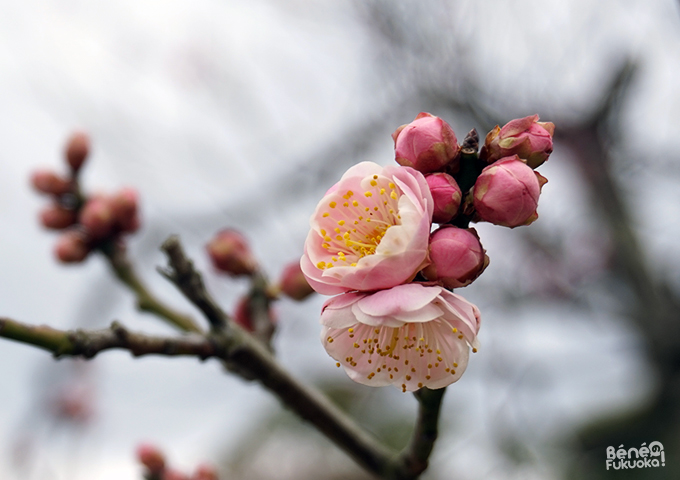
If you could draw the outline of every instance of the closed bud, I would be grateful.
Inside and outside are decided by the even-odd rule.
[[[74,210],[68,209],[61,206],[62,205],[54,204],[56,205],[51,205],[43,209],[40,213],[40,219],[43,226],[50,229],[64,229],[76,223],[77,219],[77,216]]]
[[[423,173],[443,171],[445,167],[450,171],[455,173],[458,169],[458,156],[460,149],[453,129],[444,121],[440,118],[424,112],[418,115],[414,121],[398,128],[392,135],[395,143],[395,159],[400,165],[411,167]],[[450,164],[453,160],[457,164]]]
[[[248,296],[242,296],[237,302],[236,307],[234,313],[234,320],[236,324],[237,324],[247,331],[251,333],[255,331],[253,320],[250,307],[250,300]]]
[[[87,237],[81,232],[75,230],[71,230],[64,233],[59,237],[55,246],[54,253],[58,260],[64,263],[77,263],[81,262],[86,258],[90,251],[90,248]]]
[[[90,145],[90,141],[88,135],[83,132],[76,132],[71,135],[66,144],[65,155],[66,160],[73,172],[77,172],[82,166],[89,155]]]
[[[541,187],[548,181],[543,177],[534,171],[516,156],[504,158],[484,168],[476,181],[473,192],[473,205],[480,219],[494,224],[513,228],[518,226],[530,224],[538,218],[537,208]]]
[[[139,462],[147,468],[148,473],[154,476],[157,476],[164,472],[166,463],[165,457],[157,446],[149,444],[140,444],[137,448],[136,454]]]
[[[462,195],[461,190],[454,178],[445,173],[436,173],[425,176],[433,198],[434,206],[432,221],[435,223],[448,223],[458,212],[461,202]]]
[[[188,476],[181,472],[177,470],[171,469],[167,470],[165,470],[160,478],[162,479],[160,480],[191,480]]]
[[[280,281],[280,289],[282,293],[292,299],[299,301],[303,300],[315,292],[307,281],[300,267],[300,262],[294,262],[287,265],[283,270]]]
[[[476,279],[488,265],[488,259],[478,237],[477,232],[473,229],[463,229],[448,225],[441,227],[431,234],[429,253],[431,264],[426,267],[422,273],[428,280],[437,282],[447,288],[457,288],[466,286]]]
[[[33,187],[38,191],[42,193],[56,195],[61,195],[70,192],[72,189],[72,185],[71,181],[62,177],[50,170],[42,169],[34,172],[31,176],[31,182]]]
[[[115,222],[122,231],[131,233],[136,231],[140,227],[140,222],[138,214],[138,194],[136,190],[132,188],[127,187],[122,189],[109,200],[111,210]]]
[[[521,159],[525,160],[527,165],[533,169],[537,168],[547,160],[553,149],[552,137],[554,133],[554,124],[550,122],[538,122],[539,116],[533,115],[520,119],[516,119],[509,122],[501,128],[497,126],[487,135],[482,155],[488,163],[492,163],[502,158],[514,155],[518,155]]]
[[[219,480],[217,472],[215,468],[209,465],[200,465],[196,470],[190,480]]]
[[[238,231],[231,229],[226,229],[217,233],[215,237],[206,246],[210,258],[215,268],[232,276],[251,275],[257,270],[257,263],[245,238]]]
[[[114,230],[115,220],[111,203],[109,198],[102,196],[96,196],[87,201],[80,213],[79,222],[86,229],[93,239],[103,239],[110,235]]]

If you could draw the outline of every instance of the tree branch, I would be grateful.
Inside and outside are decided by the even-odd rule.
[[[53,353],[56,358],[63,356],[75,356],[89,359],[106,350],[115,349],[126,349],[136,356],[155,354],[170,356],[195,356],[201,359],[224,356],[224,350],[211,337],[194,334],[189,334],[178,337],[161,337],[132,332],[117,322],[113,322],[109,328],[97,330],[60,330],[44,325],[37,326],[29,325],[7,318],[0,318],[0,336],[38,347]]]
[[[202,311],[214,329],[221,330],[225,328],[229,321],[229,317],[207,292],[200,273],[194,269],[193,263],[185,254],[177,236],[171,236],[162,244],[161,249],[168,257],[169,267],[157,269],[161,274],[177,286],[184,295]]]
[[[200,333],[202,330],[190,316],[179,312],[168,306],[152,294],[135,271],[132,264],[128,258],[125,250],[123,246],[115,242],[110,242],[99,249],[107,259],[117,278],[133,292],[137,298],[137,306],[140,310],[154,314],[182,331]]]

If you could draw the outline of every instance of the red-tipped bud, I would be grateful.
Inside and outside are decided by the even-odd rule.
[[[434,223],[446,223],[456,216],[461,203],[462,195],[461,190],[454,178],[445,173],[437,173],[425,176],[433,198],[434,204],[433,218],[432,219]]]
[[[88,135],[82,132],[74,132],[68,140],[66,145],[65,154],[66,161],[74,172],[76,172],[81,168],[88,156],[90,149],[90,141]]]
[[[501,159],[485,168],[476,180],[473,193],[473,201],[474,207],[481,220],[512,228],[523,225],[528,225],[538,218],[537,208],[541,187],[547,180],[534,171],[516,156]]]
[[[88,232],[93,239],[101,239],[105,238],[112,233],[115,225],[115,220],[111,204],[110,199],[102,196],[97,196],[88,200],[80,213],[79,221]]]
[[[54,172],[49,170],[36,170],[31,176],[31,182],[33,187],[38,191],[42,193],[56,195],[61,195],[70,192],[72,189],[71,181],[60,176]]]
[[[56,204],[55,205],[51,205],[43,209],[40,213],[40,219],[43,226],[50,229],[64,229],[76,223],[77,219],[77,216],[74,210],[68,209]]]
[[[395,142],[395,159],[400,165],[411,167],[423,173],[442,171],[447,166],[452,173],[458,171],[458,165],[449,165],[451,161],[456,161],[460,150],[454,131],[445,121],[428,113],[423,112],[418,115],[414,121],[409,124],[403,125],[396,130],[392,136]]]
[[[138,214],[138,194],[136,190],[132,188],[127,187],[122,189],[109,200],[110,205],[114,220],[122,231],[131,233],[136,231],[140,227],[140,222]]]
[[[315,292],[307,281],[301,269],[299,261],[288,264],[283,270],[280,281],[280,288],[282,293],[290,298],[299,301],[303,300]]]
[[[86,258],[90,251],[90,248],[88,244],[87,237],[80,232],[74,230],[65,232],[59,237],[55,246],[54,252],[58,260],[64,263],[77,263],[81,262]]]
[[[213,466],[207,465],[199,465],[193,475],[191,480],[219,480],[219,478],[216,470]]]
[[[137,448],[136,452],[138,460],[141,464],[145,466],[149,474],[157,476],[164,473],[166,462],[165,457],[159,448],[154,445],[148,444],[140,444]]]
[[[234,321],[240,326],[247,331],[252,333],[255,329],[254,328],[252,314],[251,314],[249,298],[248,296],[242,296],[238,301],[234,313]]]
[[[442,226],[432,234],[429,247],[431,264],[423,270],[423,274],[428,280],[436,281],[446,288],[457,288],[466,286],[476,279],[488,265],[488,259],[476,233],[474,229],[462,229],[451,226]]]
[[[215,268],[232,276],[251,275],[257,270],[257,263],[246,240],[240,233],[233,229],[226,229],[217,233],[215,237],[206,246],[210,258]]]
[[[190,479],[187,475],[177,470],[172,469],[168,470],[165,470],[161,476],[161,480],[190,480]]]
[[[525,160],[527,165],[533,169],[537,168],[547,160],[553,149],[552,137],[554,133],[554,124],[550,122],[538,122],[539,116],[533,115],[520,119],[516,119],[509,122],[501,128],[497,126],[487,135],[482,155],[488,163],[492,163],[502,158],[516,155]]]

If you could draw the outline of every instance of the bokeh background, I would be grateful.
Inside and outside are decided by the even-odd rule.
[[[478,282],[458,292],[479,306],[483,314],[482,345],[462,379],[446,391],[441,434],[425,479],[678,478],[680,466],[680,324],[678,316],[680,208],[680,10],[675,0],[519,1],[466,0],[342,1],[320,0],[119,0],[115,2],[0,0],[0,315],[65,328],[106,326],[114,318],[137,330],[170,333],[170,328],[133,308],[133,296],[113,279],[103,259],[94,257],[81,266],[58,266],[51,255],[56,236],[39,228],[36,214],[46,202],[29,189],[30,171],[42,166],[60,168],[64,141],[75,128],[90,132],[94,150],[83,177],[90,192],[134,185],[142,194],[143,229],[130,240],[130,252],[145,280],[177,309],[198,315],[154,269],[165,262],[157,247],[169,234],[178,233],[221,304],[229,311],[248,285],[219,276],[208,264],[203,245],[221,227],[242,229],[273,279],[301,253],[311,211],[328,187],[350,166],[366,159],[385,165],[393,161],[392,131],[424,110],[446,119],[461,138],[473,127],[483,136],[496,124],[535,113],[557,125],[555,152],[540,172],[550,180],[541,197],[539,222],[513,230],[481,224],[476,226],[492,263]],[[159,444],[177,467],[189,470],[201,461],[219,465],[226,479],[334,479],[367,478],[346,456],[284,410],[260,388],[224,373],[216,362],[158,358],[133,359],[124,352],[107,352],[91,362],[55,361],[42,351],[5,341],[0,342],[0,479],[140,479],[133,448],[142,440]],[[396,389],[357,387],[327,357],[318,340],[318,314],[324,299],[318,296],[299,304],[284,300],[276,305],[280,325],[274,343],[281,362],[310,383],[317,383],[390,444],[403,445],[415,420],[416,400]],[[606,446],[636,447],[658,439],[666,447],[666,467],[625,472],[605,472]],[[65,415],[58,405],[71,396],[84,400],[92,415]]]

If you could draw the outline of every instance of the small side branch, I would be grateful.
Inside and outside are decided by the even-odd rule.
[[[208,293],[204,285],[201,274],[195,270],[193,263],[185,254],[177,236],[170,236],[161,247],[168,257],[169,268],[159,268],[159,272],[177,286],[184,295],[201,310],[214,329],[220,330],[225,328],[229,320],[229,316],[224,312]]]
[[[438,422],[442,400],[445,392],[445,388],[434,390],[424,388],[414,393],[419,403],[419,408],[417,422],[409,444],[393,462],[393,473],[389,478],[397,480],[415,479],[428,468],[428,461],[438,435]]]
[[[117,278],[135,294],[137,299],[137,305],[140,310],[154,314],[174,326],[180,330],[188,332],[201,332],[202,330],[190,316],[176,311],[154,296],[142,281],[135,271],[132,264],[128,258],[124,247],[112,242],[99,249],[107,259]]]

